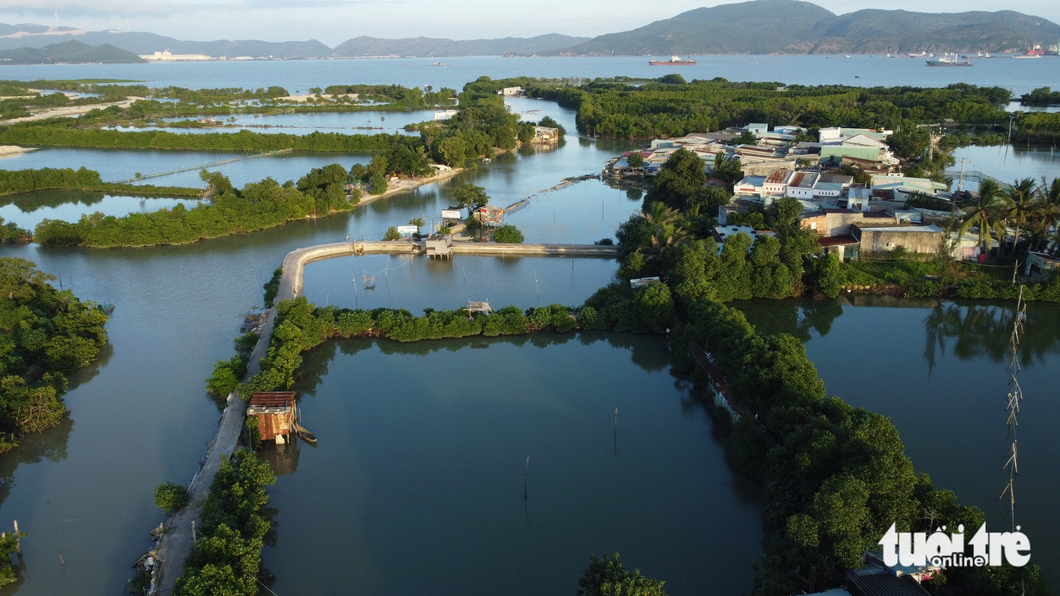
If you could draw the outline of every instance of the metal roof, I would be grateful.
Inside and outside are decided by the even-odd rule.
[[[278,408],[289,407],[294,402],[295,392],[256,392],[251,397],[249,404],[251,407],[266,408]]]

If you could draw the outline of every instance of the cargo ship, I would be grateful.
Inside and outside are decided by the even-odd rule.
[[[675,55],[668,60],[656,60],[653,56],[653,59],[649,61],[649,64],[653,66],[663,66],[686,65],[696,65],[697,63],[693,58],[689,57],[687,59],[683,59]]]
[[[926,61],[928,66],[943,67],[971,66],[973,65],[969,60],[960,61],[956,58],[949,58],[944,56],[934,60],[930,60]]]
[[[1029,59],[1039,58],[1046,53],[1041,49],[1041,44],[1034,44],[1034,46],[1027,50],[1025,54],[1012,56],[1014,58]]]

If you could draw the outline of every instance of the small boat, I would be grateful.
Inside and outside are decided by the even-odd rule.
[[[649,61],[649,65],[656,66],[688,65],[696,65],[697,63],[693,58],[689,57],[687,59],[683,59],[676,55],[672,55],[669,61],[662,61],[653,59]]]
[[[113,304],[108,303],[100,306],[104,313],[109,315],[110,314],[114,311],[115,307]]]
[[[315,444],[317,442],[317,438],[310,432],[298,423],[294,421],[293,428],[297,435],[304,440],[309,443]]]

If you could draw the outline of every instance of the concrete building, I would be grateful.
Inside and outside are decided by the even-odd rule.
[[[934,225],[922,226],[903,226],[863,227],[855,224],[852,228],[854,237],[858,239],[860,244],[860,255],[865,256],[884,256],[901,247],[910,253],[927,254],[933,254],[937,253],[944,231],[939,227]]]
[[[451,257],[452,251],[452,236],[448,234],[432,234],[426,237],[425,246],[425,253],[430,258],[447,258]]]
[[[785,196],[796,198],[811,199],[815,196],[814,186],[817,181],[820,174],[816,172],[801,171],[793,174],[788,181]]]
[[[1043,277],[1060,273],[1060,258],[1048,254],[1044,252],[1029,252],[1025,268],[1024,274],[1030,277],[1031,281],[1038,282],[1042,281]]]
[[[142,55],[138,56],[142,59],[151,62],[168,62],[191,61],[206,61],[215,60],[211,56],[200,54],[173,54],[167,50],[163,51],[157,51],[152,54]]]
[[[837,198],[845,194],[853,182],[853,176],[826,174],[822,173],[818,178],[813,187],[815,198]]]
[[[894,131],[886,130],[867,129],[834,127],[820,128],[819,137],[820,144],[843,144],[846,140],[861,136],[881,142],[885,142],[887,136],[892,135]]]
[[[775,170],[767,176],[761,186],[761,192],[765,195],[778,195],[782,196],[785,194],[789,181],[795,173],[789,170]]]
[[[768,132],[768,123],[751,123],[746,126],[745,130],[754,134],[758,137],[763,134]]]
[[[521,95],[524,91],[523,87],[508,87],[497,90],[497,94],[506,97],[513,97]]]
[[[745,176],[743,179],[734,185],[733,191],[735,195],[757,195],[761,196],[763,193],[763,186],[768,178],[764,176]]]

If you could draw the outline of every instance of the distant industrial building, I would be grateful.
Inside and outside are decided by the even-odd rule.
[[[211,56],[200,54],[173,54],[167,50],[163,51],[157,51],[152,54],[142,55],[138,56],[143,60],[157,62],[199,61],[210,61],[215,59]]]

